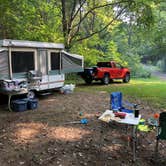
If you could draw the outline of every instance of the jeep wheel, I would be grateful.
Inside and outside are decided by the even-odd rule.
[[[106,85],[108,85],[110,81],[109,75],[108,74],[104,75],[104,76],[102,80],[102,83]]]
[[[124,83],[128,83],[130,80],[130,75],[131,74],[127,73],[124,78],[123,81]]]
[[[110,83],[113,83],[113,79],[110,79]]]
[[[87,78],[86,80],[85,78],[85,83],[87,84],[91,84],[92,83],[92,79],[91,78]]]

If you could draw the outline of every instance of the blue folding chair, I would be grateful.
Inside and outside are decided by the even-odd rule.
[[[122,97],[122,93],[120,92],[112,92],[110,96],[110,109],[114,110],[115,111],[119,111],[129,113],[133,113],[136,108],[137,108],[137,104],[133,104],[128,102],[123,102]],[[124,107],[123,104],[127,105],[131,107],[134,107],[134,110],[131,110]]]

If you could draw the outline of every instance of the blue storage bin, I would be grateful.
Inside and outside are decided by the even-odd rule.
[[[36,99],[28,99],[27,106],[27,108],[31,110],[39,108],[38,107],[38,100]]]
[[[21,100],[26,102],[27,104],[27,109],[30,110],[37,109],[38,105],[38,100],[37,99],[25,98],[23,99],[21,99]]]
[[[16,100],[12,101],[12,110],[18,112],[22,112],[27,110],[27,102],[22,100]]]

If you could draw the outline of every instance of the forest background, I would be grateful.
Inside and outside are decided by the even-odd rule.
[[[147,66],[151,65],[156,66],[162,71],[166,72],[166,38],[165,34],[166,28],[166,2],[161,0],[83,0],[0,0],[0,39],[14,39],[40,41],[60,43],[64,43],[67,51],[78,54],[83,55],[85,59],[85,66],[94,66],[99,61],[113,60],[131,68],[132,72],[132,76],[139,77],[149,77],[150,75],[149,70],[147,70]]]

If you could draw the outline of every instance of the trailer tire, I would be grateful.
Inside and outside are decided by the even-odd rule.
[[[35,98],[35,92],[31,90],[30,90],[27,95],[27,99],[28,98],[32,99]]]
[[[128,73],[127,72],[123,80],[124,83],[128,83],[130,80],[130,74]]]
[[[108,85],[110,83],[110,79],[108,74],[105,74],[102,80],[102,83],[106,85]]]

